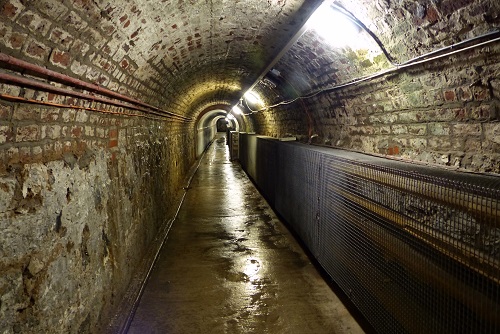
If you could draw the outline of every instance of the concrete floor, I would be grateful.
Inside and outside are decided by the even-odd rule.
[[[219,138],[208,150],[194,178],[178,217],[172,228],[149,280],[128,333],[232,333],[284,333],[288,334],[325,333],[362,333],[362,330],[324,280],[298,244],[270,208],[238,165],[229,161],[225,138]]]

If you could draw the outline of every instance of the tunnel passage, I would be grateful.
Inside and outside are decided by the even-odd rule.
[[[174,215],[185,188],[185,178],[213,134],[211,128],[216,117],[235,116],[241,131],[277,138],[295,138],[300,142],[375,155],[384,159],[427,164],[442,172],[481,173],[497,177],[500,172],[499,133],[499,47],[500,3],[492,0],[390,1],[354,0],[350,1],[288,0],[206,1],[0,0],[0,332],[88,332],[106,322],[124,297],[140,263]],[[217,108],[226,112],[201,120],[202,116]],[[342,23],[331,28],[327,23]]]
[[[126,333],[250,333],[365,333],[321,276],[297,242],[258,192],[238,164],[229,162],[229,153],[223,133],[220,133],[202,159],[178,216],[160,253]]]

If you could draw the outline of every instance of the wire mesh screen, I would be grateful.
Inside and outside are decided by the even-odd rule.
[[[257,158],[256,163],[256,175],[253,177],[261,192],[269,203],[274,207],[275,201],[276,175],[277,167],[277,147],[278,141],[269,137],[257,137],[257,152],[268,158],[262,159]]]
[[[248,153],[249,149],[248,140],[248,135],[249,134],[240,132],[239,135],[239,161],[243,169],[248,173]]]
[[[275,173],[275,195],[276,209],[288,221],[332,278],[344,291],[379,333],[500,333],[500,177],[460,173],[388,160],[350,152],[289,143],[276,143],[275,155],[271,157],[255,152],[256,159],[274,159]]]
[[[327,203],[335,205],[337,214],[332,216],[325,209],[325,220],[320,224],[331,228],[322,235],[326,240],[339,231],[336,227],[348,223],[350,231],[345,241],[356,257],[371,257],[370,261],[363,263],[365,270],[354,276],[367,288],[369,294],[360,298],[375,298],[383,305],[383,311],[395,316],[405,331],[415,333],[493,333],[499,331],[500,314],[498,289],[499,269],[498,201],[500,194],[497,187],[488,188],[485,182],[489,179],[477,176],[476,184],[459,181],[459,175],[454,179],[433,176],[431,171],[412,172],[390,167],[325,155],[323,164],[325,169],[323,194]],[[402,332],[387,326],[388,321],[383,321],[374,326],[384,332]],[[333,251],[325,253],[323,260],[327,270],[336,264],[329,259],[329,253],[336,252],[335,245]],[[369,274],[376,271],[383,274],[373,277]],[[373,316],[378,323],[383,314]],[[366,306],[358,302],[360,309]],[[375,312],[371,309],[364,312]]]
[[[319,162],[321,157],[319,152],[308,150],[303,147],[294,145],[279,145],[277,179],[275,208],[288,222],[314,255],[317,256],[319,249],[319,233],[318,228],[319,224],[319,196],[318,192],[320,179],[318,177],[320,166]]]

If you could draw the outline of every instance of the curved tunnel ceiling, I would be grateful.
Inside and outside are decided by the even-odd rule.
[[[379,54],[348,48],[331,47],[315,30],[309,30],[296,41],[286,53],[281,52],[300,30],[309,17],[323,1],[319,0],[174,1],[170,0],[143,1],[139,0],[69,0],[62,3],[49,0],[34,1],[10,0],[3,5],[3,14],[29,35],[44,35],[38,46],[48,48],[47,55],[27,55],[32,61],[134,97],[172,112],[197,119],[204,110],[218,104],[233,105],[249,87],[259,80],[261,75],[275,59],[280,58],[270,73],[255,87],[267,104],[296,97],[326,86],[343,82],[359,75],[376,72],[389,66],[386,58]],[[490,31],[492,27],[499,25],[500,5],[493,1],[488,9],[480,8],[483,4],[468,0],[381,1],[363,0],[343,0],[334,2],[349,11],[373,32],[396,61],[403,61],[428,51]],[[10,41],[5,44],[12,49],[7,52],[25,59],[29,49],[16,49]],[[471,29],[463,29],[465,19]]]
[[[216,109],[210,111],[206,113],[198,120],[197,124],[197,128],[198,130],[202,130],[204,128],[214,125],[214,123],[217,119],[221,118],[225,118],[228,114],[226,110],[220,109]]]
[[[195,118],[207,105],[238,100],[240,91],[254,83],[260,73],[302,25],[315,7],[320,1],[289,0],[215,1],[128,1],[124,0],[106,1],[89,1],[79,0],[74,3],[80,7],[83,13],[96,21],[94,35],[110,36],[109,42],[96,46],[106,54],[99,57],[111,60],[127,70],[134,78],[132,86],[137,87],[140,95],[151,103],[170,107],[169,111]],[[86,56],[97,56],[91,51]]]

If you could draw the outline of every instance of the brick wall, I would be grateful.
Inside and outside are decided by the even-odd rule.
[[[94,332],[97,325],[105,325],[123,296],[134,272],[159,229],[173,214],[187,169],[192,165],[194,154],[194,143],[185,125],[181,122],[100,113],[93,111],[54,107],[23,103],[4,102],[0,102],[0,228],[2,235],[0,246],[0,331],[32,333],[39,332]],[[101,109],[114,112],[133,112],[110,106],[100,105]],[[56,101],[62,97],[52,96]]]

